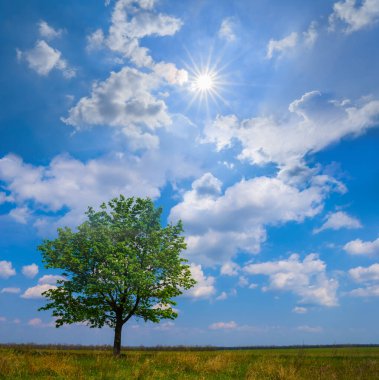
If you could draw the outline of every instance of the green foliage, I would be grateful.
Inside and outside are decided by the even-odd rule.
[[[53,310],[53,316],[57,317],[56,326],[84,321],[91,327],[100,327],[107,325],[114,328],[125,323],[133,316],[157,323],[162,319],[173,319],[178,316],[171,306],[177,305],[172,299],[195,284],[185,259],[180,257],[180,252],[186,248],[181,221],[162,228],[160,220],[162,208],[155,208],[151,199],[127,198],[121,196],[101,205],[99,212],[90,207],[86,213],[88,219],[77,228],[76,233],[67,227],[58,229],[58,237],[54,240],[46,240],[37,248],[41,251],[46,268],[62,269],[65,279],[58,282],[57,288],[42,293],[50,302],[39,310]]]

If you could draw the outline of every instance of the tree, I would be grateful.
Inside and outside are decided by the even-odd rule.
[[[105,324],[114,329],[114,339],[113,354],[119,357],[121,348],[121,335],[123,326],[132,316],[157,323],[162,319],[175,319],[177,314],[172,307],[176,305],[172,298],[182,294],[183,290],[191,288],[196,282],[192,278],[187,261],[179,256],[186,247],[183,234],[182,222],[161,227],[162,208],[156,208],[150,199],[118,197],[100,206],[99,212],[90,207],[86,213],[87,220],[78,227],[76,233],[67,227],[58,229],[58,237],[54,240],[46,240],[37,248],[41,251],[46,268],[62,269],[64,279],[57,282],[57,287],[42,293],[50,302],[38,310],[53,310],[52,314],[56,318],[56,327],[79,322],[84,322],[91,327],[102,328]]]

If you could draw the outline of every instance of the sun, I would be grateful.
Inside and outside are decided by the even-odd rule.
[[[206,62],[205,62],[200,58],[198,63],[191,55],[188,51],[189,62],[183,64],[188,72],[188,80],[186,88],[189,91],[191,98],[187,105],[187,109],[191,108],[193,104],[197,104],[202,110],[204,105],[208,113],[211,111],[211,105],[218,107],[220,103],[227,104],[227,101],[223,98],[222,93],[224,88],[229,82],[227,83],[224,71],[227,66],[226,64],[220,66],[221,58],[216,59],[212,59],[211,53],[210,53]]]
[[[214,86],[214,75],[213,75],[209,73],[204,73],[196,76],[193,85],[194,89],[198,91],[205,92],[213,90]]]

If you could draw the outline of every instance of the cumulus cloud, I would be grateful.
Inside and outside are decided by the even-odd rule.
[[[22,274],[27,277],[29,278],[33,278],[38,274],[39,270],[38,265],[34,264],[23,266],[22,269]]]
[[[379,264],[377,263],[367,267],[362,267],[360,266],[349,270],[349,274],[355,282],[363,282],[378,281],[379,283]]]
[[[1,293],[16,294],[20,293],[21,289],[20,288],[12,287],[6,287],[1,290]]]
[[[182,149],[181,140],[174,140],[178,147],[170,150],[170,154],[157,152],[148,152],[140,157],[119,155],[109,156],[83,162],[66,155],[56,157],[46,166],[35,166],[25,163],[20,157],[10,154],[0,159],[0,180],[5,188],[12,194],[13,200],[17,207],[29,207],[32,214],[31,221],[41,231],[54,231],[58,225],[75,226],[82,221],[84,212],[88,206],[97,207],[105,200],[121,195],[157,198],[160,194],[160,188],[164,186],[167,181],[184,179],[197,173],[196,158],[187,158],[187,149]],[[64,215],[53,215],[67,208]],[[176,164],[174,168],[172,164],[174,160]],[[34,213],[38,211],[39,217]]]
[[[229,261],[240,251],[253,254],[259,252],[261,243],[266,239],[265,225],[276,225],[290,221],[301,222],[308,217],[313,217],[321,211],[323,206],[323,200],[334,185],[327,182],[327,178],[314,176],[314,184],[302,189],[287,184],[278,178],[258,177],[238,182],[228,188],[221,194],[221,182],[209,172],[193,182],[192,189],[183,194],[183,200],[171,209],[170,219],[175,220],[181,219],[186,227],[187,237],[187,253],[191,260],[207,265],[222,264]]]
[[[16,222],[23,224],[27,224],[30,214],[29,209],[26,207],[18,207],[13,209],[9,212],[9,216],[13,218]]]
[[[111,25],[106,36],[100,28],[88,37],[88,43],[90,48],[97,48],[104,46],[130,60],[138,66],[152,67],[154,63],[147,48],[140,46],[140,40],[145,37],[150,36],[172,36],[181,28],[182,24],[180,19],[161,13],[157,13],[154,9],[155,1],[151,1],[141,0],[137,1],[131,0],[120,0],[116,2],[112,15]]]
[[[159,139],[156,133],[157,128],[165,126],[168,130],[173,118],[169,114],[160,89],[161,85],[182,85],[188,81],[188,72],[183,69],[178,69],[174,63],[166,62],[155,62],[150,55],[147,48],[140,46],[140,41],[145,37],[156,36],[160,37],[174,35],[180,28],[182,23],[179,19],[161,13],[157,13],[155,9],[155,1],[146,1],[118,0],[115,5],[112,15],[111,25],[107,34],[100,28],[87,37],[89,50],[105,47],[127,59],[139,68],[144,67],[143,71],[125,65],[119,72],[112,72],[106,80],[94,84],[90,95],[80,99],[78,103],[69,110],[69,115],[61,120],[65,123],[74,126],[77,130],[90,126],[103,125],[118,128],[126,138],[130,150],[151,149],[158,149]]]
[[[38,24],[39,32],[40,36],[48,40],[51,40],[60,37],[63,33],[63,29],[55,29],[46,22],[47,21],[41,20]]]
[[[370,255],[379,254],[379,238],[375,239],[377,240],[371,241],[363,241],[360,239],[353,240],[349,242],[344,245],[343,249],[350,254],[355,255]]]
[[[228,322],[216,322],[210,325],[209,328],[211,330],[233,330],[237,328],[238,326],[236,322],[232,321]]]
[[[182,69],[177,69],[175,65],[173,63],[159,62],[154,65],[153,71],[160,77],[164,79],[170,84],[177,84],[182,85],[188,81],[188,73],[186,70]]]
[[[236,23],[234,18],[230,17],[229,17],[222,20],[218,34],[219,38],[223,39],[230,43],[235,41],[237,37],[235,31]]]
[[[239,265],[233,262],[225,262],[221,267],[220,273],[221,275],[232,276],[237,276],[239,272],[240,268]]]
[[[282,260],[253,264],[249,264],[244,267],[245,273],[251,275],[265,275],[269,277],[269,285],[262,290],[271,290],[288,291],[300,297],[300,302],[307,304],[317,304],[330,307],[338,305],[337,294],[338,282],[334,279],[328,278],[326,272],[326,264],[319,258],[317,254],[308,254],[302,262],[298,254],[293,254],[286,260]]]
[[[59,50],[52,47],[44,40],[39,40],[32,49],[24,51],[17,50],[17,56],[19,60],[25,60],[28,64],[29,68],[33,70],[38,74],[42,76],[46,76],[54,69],[61,71],[64,77],[69,79],[75,76],[76,74],[75,70],[69,66],[66,60],[62,58],[62,54]]]
[[[206,276],[203,271],[201,265],[197,265],[193,263],[190,266],[191,273],[193,278],[198,282],[194,287],[185,292],[185,296],[197,299],[205,298],[209,298],[215,294],[216,290],[214,285],[215,283],[215,278],[212,276]]]
[[[10,277],[15,275],[16,273],[15,269],[13,267],[11,262],[9,261],[2,260],[1,262],[0,260],[0,278],[7,279]]]
[[[243,287],[245,287],[249,285],[249,283],[248,279],[244,276],[240,276],[238,282],[238,286]]]
[[[327,229],[338,230],[343,228],[350,229],[354,229],[363,228],[359,220],[353,217],[342,211],[339,211],[334,213],[330,213],[327,217],[325,222],[321,227],[314,230],[314,233],[318,233]]]
[[[145,126],[150,130],[170,124],[171,120],[167,112],[167,107],[163,100],[156,98],[151,92],[157,89],[160,83],[159,77],[152,73],[144,73],[133,68],[125,67],[118,72],[112,72],[108,79],[93,85],[90,97],[83,97],[74,107],[69,110],[69,117],[61,119],[66,123],[73,126],[77,129],[81,129],[89,126],[98,125],[105,125],[123,129],[127,132],[131,125],[142,133],[140,126]]]
[[[63,280],[66,278],[65,277],[57,275],[44,275],[38,280],[38,284],[33,287],[28,288],[21,296],[22,298],[29,299],[36,299],[45,297],[41,294],[48,290],[57,288],[56,283],[57,285],[57,281]]]
[[[295,161],[300,161],[308,154],[317,152],[332,144],[337,142],[346,137],[355,137],[362,134],[371,128],[378,126],[379,114],[379,100],[367,100],[355,105],[348,101],[338,101],[318,91],[305,93],[301,98],[294,101],[289,105],[289,114],[278,121],[272,116],[261,116],[240,121],[235,115],[218,116],[214,122],[206,126],[204,132],[205,136],[203,141],[215,144],[218,151],[232,146],[234,140],[240,142],[243,151],[237,157],[241,160],[246,160],[254,164],[263,164],[274,162],[284,166]]]
[[[219,294],[221,295],[218,295],[215,299],[218,301],[222,301],[227,299],[228,298],[228,294],[224,291]]]
[[[38,281],[38,282],[40,285],[44,285],[48,284],[50,285],[54,285],[59,281],[65,280],[65,277],[58,275],[43,275]]]
[[[270,39],[270,40],[267,47],[267,51],[266,58],[269,59],[273,58],[274,55],[281,56],[286,52],[289,50],[293,49],[296,45],[298,41],[298,35],[296,32],[292,32],[291,34],[287,36],[280,40],[278,40]]]
[[[330,30],[334,30],[339,20],[346,25],[345,32],[348,34],[371,26],[377,23],[379,19],[379,0],[364,0],[360,1],[356,0],[345,0],[334,3],[333,12],[329,19]]]
[[[22,298],[29,299],[35,299],[44,298],[42,294],[44,292],[51,289],[56,289],[56,286],[48,284],[40,284],[42,285],[37,285],[33,287],[31,287],[25,290],[25,291],[21,296]]]
[[[363,267],[361,266],[353,268],[349,270],[349,275],[355,282],[363,284],[363,286],[359,288],[354,289],[348,293],[354,297],[379,297],[379,264],[376,263],[368,267]]]
[[[371,297],[379,297],[379,285],[377,284],[375,285],[369,285],[365,287],[357,288],[352,290],[349,294],[354,297],[362,297],[366,298]]]
[[[90,51],[101,48],[104,42],[105,36],[104,38],[104,33],[101,29],[97,29],[96,31],[87,36],[87,50]]]

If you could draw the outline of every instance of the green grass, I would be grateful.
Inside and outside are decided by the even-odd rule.
[[[188,379],[244,379],[253,380],[257,379],[274,380],[320,379],[325,380],[339,379],[344,380],[379,379],[379,347],[315,348],[305,348],[237,350],[216,350],[160,351],[138,350],[124,351],[120,359],[114,359],[109,351],[91,350],[65,350],[61,349],[15,346],[0,348],[0,379],[138,379],[168,380],[173,379],[183,380]]]

